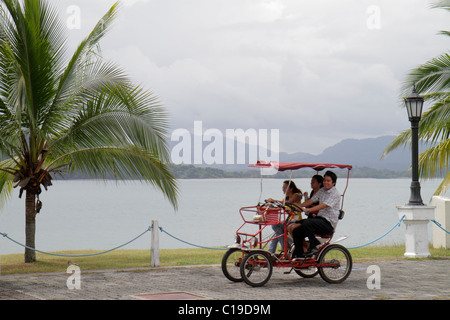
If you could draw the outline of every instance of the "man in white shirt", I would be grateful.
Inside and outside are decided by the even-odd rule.
[[[294,257],[302,257],[314,255],[318,253],[318,247],[320,243],[315,236],[317,234],[328,235],[333,233],[337,225],[338,221],[340,207],[341,195],[335,187],[337,179],[335,172],[327,171],[324,175],[323,187],[310,199],[300,204],[300,207],[306,207],[304,210],[308,216],[310,212],[318,212],[316,216],[312,217],[310,216],[300,222],[300,226],[294,229],[293,234],[295,248]],[[302,244],[305,237],[309,237],[310,245],[308,252],[304,253],[302,248]],[[309,208],[312,204],[319,202],[319,204]]]

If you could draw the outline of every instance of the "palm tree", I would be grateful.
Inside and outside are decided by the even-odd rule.
[[[419,127],[419,139],[430,144],[432,146],[420,154],[419,159],[419,174],[421,178],[428,179],[443,175],[444,177],[434,194],[437,195],[445,193],[450,185],[450,113],[450,52],[446,52],[439,56],[431,59],[424,64],[412,70],[408,75],[402,89],[402,95],[407,96],[410,92],[411,88],[415,85],[416,89],[431,106],[423,115]],[[411,130],[406,130],[399,135],[386,149],[383,156],[397,148],[408,143],[411,137]],[[440,1],[433,5],[434,8],[442,8],[450,11],[450,0]],[[441,31],[440,34],[450,36],[450,31]]]
[[[77,172],[97,177],[131,178],[145,180],[160,189],[173,206],[177,207],[178,186],[169,166],[169,155],[166,142],[168,125],[166,112],[151,92],[133,84],[124,72],[117,66],[100,57],[99,42],[109,29],[117,13],[118,3],[114,4],[77,48],[71,57],[66,55],[65,26],[59,18],[55,9],[44,0],[2,0],[0,11],[0,191],[3,200],[7,199],[15,186],[19,188],[19,198],[25,191],[26,246],[35,248],[36,212],[40,210],[39,195],[42,187],[46,190],[52,183],[52,177],[56,172],[69,173]],[[35,250],[25,248],[25,262],[35,262]]]

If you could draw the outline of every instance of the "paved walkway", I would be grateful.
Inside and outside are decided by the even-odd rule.
[[[185,293],[180,296],[172,296],[172,298],[194,298],[204,300],[294,300],[300,299],[317,300],[382,300],[386,299],[401,300],[417,300],[450,299],[450,259],[436,260],[414,260],[400,259],[382,261],[354,262],[354,268],[348,279],[340,284],[329,284],[322,280],[319,275],[311,279],[304,279],[294,273],[284,274],[287,269],[274,268],[273,276],[265,286],[258,288],[251,287],[244,283],[232,283],[223,276],[220,266],[163,267],[133,270],[118,270],[84,271],[81,265],[81,289],[68,290],[67,281],[70,276],[65,270],[60,273],[16,275],[0,275],[0,300],[134,300],[151,297],[155,294],[170,293]],[[380,267],[380,289],[367,289],[368,278],[373,274],[366,271],[371,264]]]

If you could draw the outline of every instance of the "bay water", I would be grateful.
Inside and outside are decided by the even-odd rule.
[[[41,211],[37,216],[36,249],[47,252],[61,250],[107,250],[123,244],[147,230],[154,220],[158,220],[159,224],[167,233],[160,233],[160,248],[164,249],[202,247],[223,247],[234,242],[235,231],[243,223],[239,211],[240,207],[256,205],[259,199],[273,198],[281,200],[283,196],[281,188],[284,180],[268,178],[262,181],[262,193],[260,179],[179,179],[180,193],[179,208],[176,212],[162,193],[149,184],[136,181],[63,180],[55,181],[48,191],[43,191],[40,196],[43,206]],[[410,195],[410,179],[350,179],[344,200],[345,218],[338,223],[335,237],[346,236],[342,244],[348,247],[364,245],[382,236],[399,221],[396,206],[406,205]],[[24,197],[20,200],[16,189],[0,211],[0,231],[20,243],[25,243],[25,208]],[[392,245],[404,243],[404,226],[403,224],[372,245]],[[427,205],[441,180],[421,181],[423,202]],[[0,254],[23,253],[23,247],[0,236]],[[124,249],[149,249],[151,243],[150,232],[125,246]],[[293,179],[302,192],[310,192],[310,179]],[[337,188],[342,193],[345,188],[346,179],[338,179]],[[430,222],[429,231],[430,242],[432,234]]]

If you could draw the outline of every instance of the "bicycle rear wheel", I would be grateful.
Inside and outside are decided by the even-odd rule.
[[[313,266],[312,267],[306,268],[294,268],[294,271],[300,276],[304,278],[312,278],[316,276],[319,272],[318,268]]]
[[[352,269],[352,258],[350,252],[344,247],[335,243],[324,248],[321,252],[318,259],[319,269],[319,273],[323,280],[329,283],[340,283],[344,281],[350,274]]]

